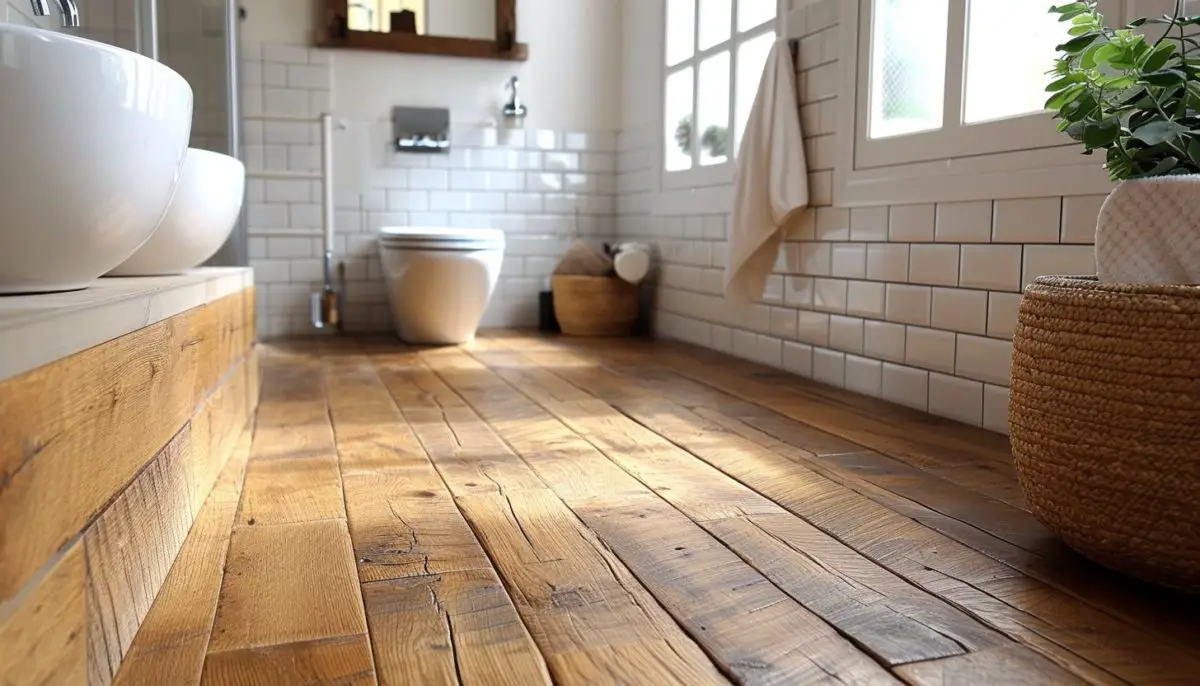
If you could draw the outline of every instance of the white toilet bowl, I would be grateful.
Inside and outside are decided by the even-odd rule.
[[[379,244],[388,294],[398,335],[406,342],[414,344],[460,344],[472,340],[496,286],[500,274],[505,245],[504,233],[498,230],[413,227],[386,227],[380,231]]]

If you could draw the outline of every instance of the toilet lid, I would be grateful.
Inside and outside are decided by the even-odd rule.
[[[380,230],[379,238],[381,245],[388,247],[399,247],[413,249],[440,250],[474,250],[503,249],[505,245],[505,232],[495,229],[472,229],[441,227],[385,227]]]

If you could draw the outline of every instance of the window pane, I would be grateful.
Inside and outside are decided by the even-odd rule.
[[[666,80],[665,122],[666,130],[665,168],[669,171],[685,170],[692,168],[693,124],[692,110],[693,106],[693,68],[689,67],[668,76]]]
[[[695,50],[695,0],[669,0],[668,5],[666,35],[666,61],[668,65],[674,65],[692,56]]]
[[[703,61],[700,66],[699,77],[699,124],[695,134],[699,141],[700,151],[700,161],[703,166],[726,162],[729,157],[729,147],[731,143],[729,132],[729,116],[731,93],[731,59],[730,52],[724,51]]]
[[[747,31],[775,18],[776,14],[776,0],[738,0],[738,18],[737,27],[739,32]]]
[[[730,39],[732,30],[732,0],[700,0],[699,29],[699,50],[705,50]]]
[[[737,55],[736,102],[736,127],[738,146],[756,96],[765,64],[771,48],[776,38],[774,32],[769,32],[744,43],[739,47]]]
[[[871,106],[870,137],[877,138],[911,133],[941,128],[943,120],[949,0],[875,0],[871,66]]]
[[[1058,16],[1047,13],[1045,0],[972,0],[969,4],[967,47],[967,71],[964,121],[970,123],[997,119],[1042,111],[1046,97],[1047,71],[1052,68],[1057,45],[1067,41],[1069,24],[1059,23]],[[1013,41],[1013,36],[1020,36],[1020,40]]]

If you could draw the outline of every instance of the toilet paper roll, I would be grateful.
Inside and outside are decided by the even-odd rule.
[[[640,249],[622,249],[615,257],[613,261],[614,270],[619,278],[631,284],[639,284],[647,275],[650,268],[650,256],[647,251]]]

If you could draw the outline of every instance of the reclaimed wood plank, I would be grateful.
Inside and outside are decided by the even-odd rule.
[[[206,653],[223,576],[225,561],[251,443],[251,431],[245,430],[241,434],[220,478],[205,502],[150,610],[138,631],[114,681],[115,686],[138,686],[146,684],[170,684],[180,686],[200,683]]]
[[[86,532],[83,541],[88,567],[87,596],[88,602],[89,684],[109,684],[117,671],[186,537],[192,522],[191,485],[192,448],[190,425],[186,425]]]
[[[326,406],[327,402],[320,367],[315,357],[294,357],[282,362],[278,352],[268,357],[264,369],[264,391],[236,526],[289,524],[346,518],[337,452]]]
[[[368,359],[355,356],[347,363],[326,366],[326,377],[331,413],[342,470],[347,511],[360,579],[362,583],[460,571],[492,569],[489,559],[455,505],[447,488]]]
[[[353,553],[345,521],[325,520],[298,524],[234,527],[208,655],[230,651],[351,636],[366,633],[366,627],[353,559]]]
[[[343,345],[341,356],[325,358],[325,381],[344,479],[347,508],[379,681],[384,684],[493,683],[533,684],[550,682],[547,667],[484,551],[454,503],[455,502],[368,359]]]
[[[806,442],[812,435],[812,428],[760,406],[747,412],[746,404],[720,391],[671,373],[631,364],[616,364],[602,351],[566,353],[557,350],[537,353],[538,360],[566,371],[581,366],[589,366],[587,386],[605,397],[620,397],[622,393],[646,397],[632,388],[637,385],[655,397],[669,398],[724,429],[778,453],[913,520],[1101,610],[1118,616],[1196,655],[1200,647],[1185,638],[1200,631],[1200,614],[1195,600],[1133,582],[1078,557],[1025,512],[873,451],[821,455],[819,436],[815,447]],[[536,343],[540,351],[546,351],[547,343]],[[503,349],[507,342],[493,346]]]
[[[76,538],[180,429],[231,366],[246,353],[250,339],[243,333],[252,317],[253,301],[238,293],[0,383],[0,481],[0,603],[13,598],[38,569]],[[55,508],[41,506],[54,501]]]
[[[727,547],[646,487],[640,494],[613,501],[600,492],[568,504],[669,611],[722,667],[737,679],[772,680],[856,679],[888,681],[888,673],[730,551]],[[443,380],[489,420],[522,400],[519,393],[482,366],[462,353],[441,351],[423,356]],[[679,491],[689,488],[713,492],[717,511],[763,505],[766,512],[781,512],[775,505],[747,501],[748,493],[735,489],[732,481],[714,471],[711,475],[720,478],[707,481],[685,471],[670,459],[659,459],[650,472],[667,481],[672,475]],[[569,432],[553,437],[554,446],[577,437]],[[730,502],[721,497],[723,486],[728,486]],[[502,435],[511,445],[516,436]],[[780,644],[781,636],[793,637]]]
[[[84,684],[87,678],[87,655],[86,560],[82,545],[74,545],[40,578],[36,578],[31,595],[15,608],[0,607],[0,684]]]
[[[1052,684],[1066,686],[1087,684],[1083,680],[1036,653],[1013,646],[1009,646],[933,661],[901,666],[895,671],[909,683],[921,686],[934,686],[1011,684],[1015,675],[1027,684]]]
[[[488,569],[458,571],[365,584],[363,590],[380,684],[509,684],[521,686],[551,683],[547,667],[494,570]]]
[[[492,559],[555,680],[564,683],[614,682],[656,684],[729,683],[699,648],[624,566],[524,464],[459,400],[442,414],[434,395],[415,391],[405,374],[405,366],[420,365],[419,358],[401,359],[391,356],[371,358],[434,464],[438,467],[458,506]],[[447,398],[454,393],[444,387],[437,392]]]
[[[206,686],[277,686],[281,684],[335,684],[339,686],[374,686],[376,679],[371,666],[370,646],[366,635],[354,635],[285,645],[257,647],[212,654],[207,659],[202,683]]]
[[[883,663],[893,665],[959,654],[966,649],[1000,644],[1002,637],[929,595],[909,593],[909,585],[745,487],[596,400],[567,402],[555,401],[554,397],[574,397],[559,386],[565,380],[535,368],[529,360],[477,352],[476,357],[491,364],[491,369],[633,474],[646,474],[645,463],[654,461],[656,466],[643,481],[667,501],[683,511],[787,593]],[[712,512],[690,503],[710,493],[715,494]],[[895,599],[866,589],[883,586],[900,591]],[[672,464],[677,478],[663,478],[654,472]],[[578,380],[576,389],[591,388],[588,377]],[[680,493],[689,487],[697,490],[695,498]],[[722,492],[738,494],[733,501],[720,496]]]

